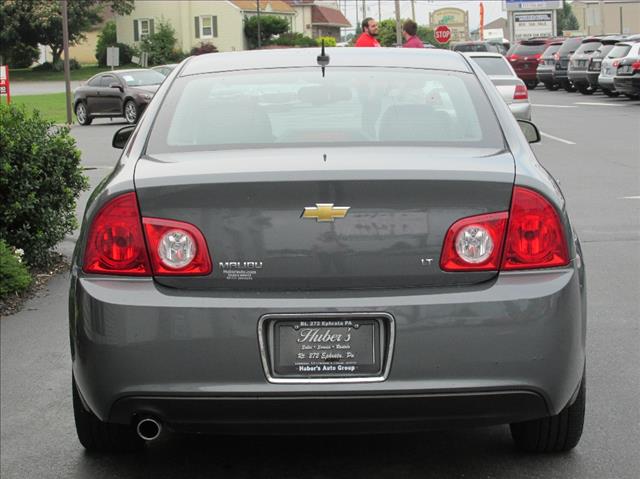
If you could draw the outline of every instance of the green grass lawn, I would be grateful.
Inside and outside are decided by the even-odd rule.
[[[52,93],[54,94],[33,95],[11,96],[11,105],[24,105],[26,111],[30,113],[34,109],[39,110],[42,117],[57,123],[66,123],[65,93]],[[75,115],[73,119],[75,122]]]
[[[31,69],[17,69],[9,71],[10,82],[37,81],[64,81],[64,72],[42,71],[35,71]],[[100,72],[106,71],[111,69],[111,67],[102,67],[95,65],[88,65],[76,70],[71,70],[70,72],[71,80],[85,80]],[[140,66],[131,64],[118,67],[115,69],[136,68]]]

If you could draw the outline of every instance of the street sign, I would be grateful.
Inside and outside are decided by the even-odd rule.
[[[9,73],[9,69],[7,65],[0,65],[0,95],[7,95],[7,104],[11,103],[10,102],[10,94]]]
[[[440,25],[436,27],[434,34],[435,39],[438,43],[443,44],[448,43],[451,37],[451,30],[448,26],[444,25]]]
[[[119,48],[117,47],[108,47],[107,50],[107,57],[106,62],[107,66],[111,66],[113,70],[114,65],[115,66],[119,66]]]
[[[553,20],[553,11],[547,11],[545,12],[513,12],[514,39],[518,41],[536,37],[550,37],[554,35]]]
[[[562,0],[504,0],[503,10],[511,11],[528,10],[551,9],[561,9],[563,4]]]

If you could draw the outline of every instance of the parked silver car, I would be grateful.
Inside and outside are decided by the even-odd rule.
[[[527,120],[531,120],[531,106],[528,95],[528,90],[523,80],[519,78],[507,60],[503,55],[497,53],[479,52],[465,53],[465,55],[475,61],[488,76],[496,87],[516,118]]]
[[[516,444],[525,451],[563,452],[576,446],[581,436],[585,409],[586,291],[581,248],[557,184],[536,159],[528,143],[541,139],[534,124],[516,119],[479,65],[459,54],[443,50],[316,48],[222,53],[189,57],[166,78],[138,124],[117,131],[113,145],[124,150],[115,170],[95,190],[87,206],[72,263],[69,308],[75,422],[80,441],[88,450],[136,449],[167,431],[203,432],[324,433],[416,430],[435,426],[509,424]]]
[[[615,89],[614,80],[618,66],[621,60],[626,57],[631,57],[640,56],[640,39],[634,41],[629,38],[624,41],[617,44],[614,47],[602,61],[600,73],[598,77],[598,84],[606,95],[612,97],[620,95]]]

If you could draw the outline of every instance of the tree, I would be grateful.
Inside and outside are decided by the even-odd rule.
[[[562,35],[565,30],[579,30],[579,23],[574,13],[573,13],[571,5],[566,2],[566,0],[563,0],[563,8],[557,11],[557,25],[558,35]]]
[[[273,37],[287,32],[289,31],[290,25],[288,20],[284,18],[272,15],[262,15],[259,17],[260,25],[260,34],[261,44],[265,45],[269,44]],[[257,15],[252,17],[245,17],[244,24],[244,32],[249,42],[250,49],[257,48],[258,42],[258,19]]]
[[[175,46],[177,42],[175,34],[175,30],[168,21],[162,19],[159,23],[157,28],[154,33],[143,38],[140,47],[140,51],[148,53],[148,61],[150,65],[157,65],[181,60],[185,56],[180,52],[175,50]]]
[[[59,0],[3,0],[0,10],[0,16],[3,26],[0,38],[2,45],[0,52],[4,56],[17,44],[36,46],[40,44],[47,45],[51,48],[53,63],[59,60],[63,50],[61,6]],[[68,0],[68,12],[69,44],[75,44],[85,39],[84,33],[92,27],[102,21],[102,13],[107,6],[119,14],[128,14],[133,10],[134,0]]]

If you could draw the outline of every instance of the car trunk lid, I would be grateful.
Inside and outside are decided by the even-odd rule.
[[[135,184],[142,216],[185,221],[198,227],[205,237],[213,263],[212,274],[201,277],[158,276],[154,280],[165,286],[183,289],[282,290],[301,290],[414,287],[472,284],[492,279],[497,272],[447,273],[439,269],[439,259],[447,228],[460,218],[509,209],[514,177],[514,160],[509,152],[477,148],[352,147],[348,148],[284,148],[160,154],[140,159],[136,167]],[[329,209],[321,204],[334,204],[335,221],[319,221]],[[340,217],[338,207],[349,207],[346,216]],[[311,214],[302,216],[306,207]]]

